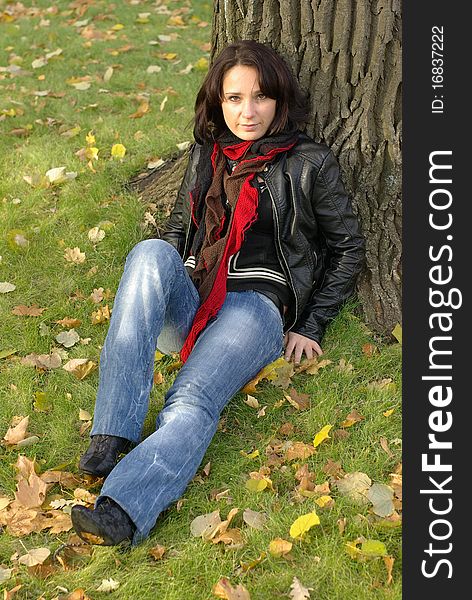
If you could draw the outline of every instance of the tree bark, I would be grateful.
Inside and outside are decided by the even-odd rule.
[[[214,0],[212,58],[227,44],[240,39],[252,39],[269,44],[284,56],[298,78],[303,89],[308,92],[311,106],[311,120],[307,127],[308,134],[331,147],[340,162],[345,183],[361,222],[367,245],[366,267],[359,281],[358,292],[367,322],[374,331],[389,334],[397,322],[401,322],[401,109],[401,4],[398,0]]]

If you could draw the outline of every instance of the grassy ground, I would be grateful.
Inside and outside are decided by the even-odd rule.
[[[149,162],[176,150],[176,144],[191,139],[190,121],[195,93],[205,73],[211,20],[211,2],[178,0],[162,3],[132,0],[127,2],[38,2],[13,5],[0,1],[0,223],[0,282],[11,282],[17,289],[0,294],[0,356],[16,351],[0,360],[0,435],[5,433],[14,415],[30,416],[28,430],[40,440],[25,448],[0,446],[0,495],[12,498],[16,485],[14,464],[19,454],[36,459],[40,472],[56,467],[77,473],[77,460],[87,445],[87,435],[80,435],[79,408],[93,412],[97,370],[81,381],[62,369],[42,370],[22,365],[21,358],[31,353],[48,353],[59,345],[54,338],[65,328],[55,322],[68,316],[82,320],[76,331],[87,344],[79,343],[63,352],[63,359],[86,358],[97,363],[108,323],[92,324],[91,313],[112,303],[127,252],[150,232],[141,226],[145,208],[135,195],[125,191],[124,183]],[[2,585],[7,591],[21,584],[15,599],[52,598],[81,587],[93,600],[110,595],[96,590],[104,577],[121,582],[112,598],[163,598],[171,600],[212,598],[211,588],[222,576],[246,586],[253,600],[287,599],[294,576],[313,590],[310,596],[322,599],[396,599],[401,597],[401,529],[382,527],[371,513],[372,505],[358,505],[332,488],[333,507],[320,509],[310,497],[299,503],[294,497],[296,469],[306,462],[316,485],[330,479],[323,469],[329,459],[340,462],[345,473],[364,471],[374,483],[390,483],[390,475],[401,461],[400,376],[400,345],[383,345],[371,335],[350,306],[346,308],[331,327],[324,341],[325,358],[333,361],[316,375],[295,375],[291,385],[310,396],[310,408],[298,411],[284,399],[283,390],[264,381],[258,385],[257,400],[266,407],[264,417],[242,401],[247,397],[241,393],[229,404],[204,462],[211,462],[210,474],[191,482],[180,508],[172,507],[161,516],[151,538],[134,549],[97,548],[76,568],[56,568],[49,576],[13,562],[11,556],[41,546],[54,551],[67,541],[70,533],[35,533],[18,538],[4,532],[0,540],[0,566],[14,571]],[[330,435],[307,460],[286,461],[271,470],[274,491],[251,492],[244,486],[249,474],[267,464],[266,448],[275,438],[308,443],[326,423],[334,426]],[[223,518],[233,506],[241,509],[231,525],[241,529],[244,547],[232,549],[190,536],[190,523],[196,516],[219,509]],[[382,558],[360,561],[349,557],[344,544],[360,537],[382,541],[394,559],[393,582],[387,585],[387,571]],[[154,387],[146,432],[150,428],[173,376],[164,358],[158,366],[164,381]],[[41,178],[49,169],[64,166],[78,177],[53,187],[31,186],[23,176]],[[289,528],[296,518],[316,509],[321,522],[300,540],[290,539]],[[269,519],[261,532],[242,523],[241,513],[244,508],[266,513]],[[278,536],[294,543],[288,559],[273,557],[268,551],[269,542]],[[365,418],[346,430],[349,435],[332,434],[354,408]],[[37,317],[11,314],[15,306],[36,304],[45,310]],[[84,263],[66,262],[65,249],[77,247],[86,254]],[[90,166],[75,153],[89,146],[100,150]],[[158,543],[168,548],[163,558],[156,562],[148,553]],[[110,157],[112,145],[120,143],[127,147],[124,159]],[[93,244],[87,233],[99,225],[106,238]],[[228,489],[233,502],[212,499],[214,490]],[[89,296],[95,288],[111,292],[97,304]],[[62,52],[33,69],[32,62],[61,48]],[[256,560],[263,551],[267,557],[245,572],[240,565]],[[44,393],[46,412],[38,412],[38,393]],[[288,421],[295,428],[284,436],[278,428]],[[260,455],[252,459],[240,454],[257,449]],[[341,534],[337,521],[346,518],[346,527]],[[148,73],[148,66],[159,66],[161,71]],[[93,131],[95,142],[85,140],[88,132]],[[57,485],[50,493],[62,493]]]

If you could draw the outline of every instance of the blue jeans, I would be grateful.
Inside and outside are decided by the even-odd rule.
[[[165,241],[152,239],[138,243],[127,257],[125,268],[116,296],[109,329],[101,355],[99,385],[91,435],[104,434],[118,436],[140,443],[117,464],[104,483],[97,505],[106,497],[112,498],[126,511],[136,526],[133,544],[147,537],[161,512],[180,497],[197,470],[216,429],[221,411],[232,397],[267,364],[281,355],[283,347],[283,326],[280,314],[274,303],[264,295],[253,291],[229,292],[218,315],[208,323],[165,397],[165,405],[158,416],[155,432],[140,442],[143,423],[147,412],[153,377],[153,366],[156,347],[165,352],[180,351],[200,302],[198,293],[189,276],[177,251]]]

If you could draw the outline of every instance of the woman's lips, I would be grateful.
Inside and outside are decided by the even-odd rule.
[[[239,126],[245,129],[250,130],[257,128],[257,124],[242,124]]]

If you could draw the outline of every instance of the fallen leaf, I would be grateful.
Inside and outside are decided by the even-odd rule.
[[[162,69],[163,68],[157,65],[149,65],[146,70],[146,73],[151,74],[160,72]]]
[[[105,322],[109,320],[110,318],[110,312],[109,307],[110,306],[106,305],[104,306],[97,309],[99,310],[92,312],[91,319],[91,321],[93,325],[97,325]]]
[[[243,573],[245,573],[252,569],[262,562],[266,557],[266,553],[262,551],[258,558],[248,562],[244,562],[240,561],[240,566]]]
[[[104,296],[104,289],[105,288],[102,287],[98,288],[94,288],[93,292],[90,294],[90,298],[93,302],[97,304],[101,302],[103,300]]]
[[[363,417],[360,413],[358,413],[356,409],[353,409],[347,416],[345,420],[340,424],[340,427],[345,428],[347,428],[364,419],[364,415]]]
[[[228,579],[223,577],[212,587],[212,592],[215,596],[224,600],[250,600],[250,595],[247,589],[241,584],[239,584],[235,587],[233,587]]]
[[[380,438],[380,444],[382,448],[387,454],[390,457],[394,456],[390,449],[389,446],[387,438],[386,438],[382,436]]]
[[[344,472],[341,466],[340,462],[333,461],[333,460],[329,458],[327,462],[322,469],[323,472],[327,474],[332,476],[333,478],[338,479],[343,476],[344,476]]]
[[[353,473],[348,473],[341,479],[340,479],[333,484],[341,494],[350,498],[357,503],[362,504],[367,504],[369,501],[367,497],[367,493],[370,488],[372,483],[370,478],[365,473],[359,472],[351,472]]]
[[[306,394],[300,393],[293,387],[289,389],[288,394],[284,394],[285,399],[293,406],[298,410],[304,410],[310,407],[310,395]]]
[[[314,526],[320,524],[319,518],[315,511],[310,512],[297,518],[292,524],[290,528],[290,536],[295,539],[301,539],[305,533]]]
[[[385,379],[378,380],[371,382],[367,385],[367,389],[372,390],[386,391],[395,392],[396,390],[396,385],[391,378],[383,378]]]
[[[4,595],[3,600],[11,600],[13,597],[23,586],[22,584],[18,584],[13,588],[12,589],[7,591],[8,590],[4,589]]]
[[[77,379],[82,380],[86,377],[97,368],[97,364],[87,359],[70,359],[63,367],[63,369],[74,375]]]
[[[307,600],[311,597],[309,591],[313,591],[313,588],[308,588],[302,585],[298,578],[294,576],[293,581],[290,587],[290,596],[289,594],[291,600]]]
[[[66,167],[59,167],[53,168],[48,170],[45,174],[47,181],[52,185],[57,185],[74,179],[78,176],[76,172],[66,172]]]
[[[400,345],[402,344],[402,326],[398,323],[397,323],[394,328],[392,332],[392,335],[396,338]]]
[[[244,401],[246,404],[252,408],[257,409],[259,408],[259,403],[257,399],[253,396],[249,395],[247,395],[247,397]]]
[[[8,293],[13,291],[17,288],[16,287],[15,285],[5,281],[6,282],[0,282],[0,293]]]
[[[96,244],[103,240],[106,236],[106,232],[98,227],[93,227],[93,228],[89,230],[88,235],[89,240],[93,243]]]
[[[41,564],[50,556],[51,552],[48,548],[37,548],[29,551],[24,555],[20,556],[18,560],[19,563],[30,567]]]
[[[347,518],[345,517],[337,519],[337,523],[340,535],[343,535],[347,522]]]
[[[373,344],[371,344],[367,343],[362,346],[362,353],[366,356],[373,356],[373,355],[378,353],[379,349]]]
[[[97,589],[98,592],[111,592],[117,590],[121,583],[111,578],[108,579],[103,579],[100,585]]]
[[[87,490],[82,488],[76,488],[73,494],[75,499],[86,504],[90,505],[94,505],[97,498],[97,496],[96,495],[91,493]]]
[[[315,448],[319,446],[324,440],[329,439],[330,439],[329,432],[332,428],[334,426],[327,424],[329,425],[324,426],[315,436],[313,441],[313,445]]]
[[[304,460],[308,458],[317,451],[311,446],[302,442],[293,442],[287,449],[285,455],[285,459],[288,461],[299,459]]]
[[[123,144],[119,143],[113,145],[111,151],[111,157],[119,159],[123,159],[126,153],[126,148]]]
[[[64,252],[64,257],[66,261],[76,264],[80,264],[85,262],[86,258],[85,252],[81,252],[79,247],[72,248],[66,248]]]
[[[92,418],[91,414],[87,411],[83,409],[79,409],[79,420],[84,421],[88,421],[92,419]]]
[[[311,359],[306,359],[301,362],[299,366],[296,366],[295,373],[300,373],[305,372],[311,375],[317,375],[320,369],[325,367],[332,363],[332,361],[328,359],[319,360],[318,356],[313,358]]]
[[[269,543],[269,553],[275,557],[279,557],[284,556],[289,553],[293,546],[292,543],[281,538],[276,538]]]
[[[73,328],[78,327],[81,325],[82,321],[79,319],[71,318],[67,317],[60,320],[54,322],[66,328]]]
[[[267,516],[265,513],[261,513],[247,508],[243,512],[243,519],[245,523],[246,523],[251,527],[259,530],[263,530],[264,526],[267,521]]]
[[[393,408],[388,410],[384,412],[383,411],[383,415],[388,418],[389,417],[392,415],[395,409]]]
[[[222,522],[218,509],[210,513],[198,516],[191,522],[190,528],[191,534],[195,537],[201,537],[205,539],[210,539],[211,534],[217,529],[218,525]]]
[[[386,485],[378,483],[374,483],[367,492],[367,497],[373,505],[373,512],[377,515],[383,517],[389,516],[394,512],[393,497],[393,489]]]
[[[327,495],[324,495],[314,500],[317,505],[321,508],[329,508],[333,506],[334,505],[334,501],[331,496]]]
[[[29,422],[29,416],[25,416],[27,417],[22,417],[20,421],[14,426],[10,426],[3,439],[6,445],[15,445],[26,437],[26,433]]]
[[[11,310],[12,314],[19,316],[31,316],[36,317],[41,315],[47,308],[39,308],[37,304],[34,304],[30,306],[20,305],[16,306]]]
[[[335,366],[335,370],[341,373],[343,373],[348,374],[354,371],[354,368],[352,364],[342,357],[339,361],[338,365]]]
[[[262,491],[267,488],[270,487],[269,484],[270,480],[266,478],[258,479],[251,478],[246,481],[245,486],[249,491],[258,492]]]
[[[55,351],[48,355],[44,354],[38,355],[33,353],[22,358],[21,363],[23,365],[36,367],[40,369],[52,369],[57,368],[61,366],[62,362],[61,356]]]
[[[393,579],[392,574],[393,566],[395,559],[391,556],[383,556],[383,560],[385,564],[387,572],[387,578],[386,585],[388,586],[392,583]]]
[[[156,561],[161,559],[165,553],[166,551],[166,547],[158,544],[152,548],[148,551],[149,555],[153,557]]]
[[[25,456],[19,455],[15,466],[18,471],[18,477],[17,490],[14,495],[17,501],[22,507],[29,508],[33,508],[40,507],[43,503],[45,499],[47,490],[47,486],[35,472],[35,461],[30,460]]]
[[[103,81],[107,84],[110,80],[114,72],[114,71],[113,67],[109,66],[105,71],[105,72],[103,76]]]
[[[1,565],[0,566],[0,584],[4,583],[6,581],[11,578],[11,576],[13,569],[6,568]]]
[[[134,119],[138,118],[142,118],[143,116],[149,112],[150,108],[149,101],[145,100],[140,103],[137,110],[132,114],[128,117]]]
[[[66,348],[70,348],[74,346],[80,339],[80,337],[74,329],[69,329],[71,330],[60,332],[55,338],[58,343],[62,345]]]

